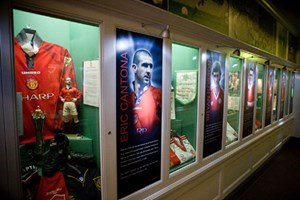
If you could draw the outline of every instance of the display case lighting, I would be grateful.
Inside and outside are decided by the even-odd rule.
[[[171,36],[170,29],[169,25],[165,25],[164,28],[159,35],[159,36],[163,38],[170,39]],[[158,24],[151,24],[141,23],[141,25],[143,28],[147,26],[154,26],[159,27],[163,25]]]

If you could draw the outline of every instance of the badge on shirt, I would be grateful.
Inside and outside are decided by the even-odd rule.
[[[28,89],[33,90],[37,89],[38,85],[38,81],[34,79],[29,79],[26,81],[26,85]]]
[[[64,57],[64,64],[66,68],[70,63],[71,63],[72,59],[71,57]]]

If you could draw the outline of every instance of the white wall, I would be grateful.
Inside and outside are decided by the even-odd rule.
[[[295,123],[293,124],[299,124],[300,122],[300,102],[299,104],[300,98],[300,74],[298,73],[296,73],[295,78],[295,94],[293,102],[294,103],[293,105],[294,121]],[[292,130],[293,130],[292,135],[292,136],[300,138],[300,133],[299,128],[298,126],[294,126]]]

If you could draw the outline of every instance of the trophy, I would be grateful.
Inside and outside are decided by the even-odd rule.
[[[33,113],[32,112],[32,117],[35,129],[36,141],[34,152],[34,155],[39,158],[40,158],[43,156],[44,150],[44,144],[43,133],[44,123],[46,115],[45,114],[40,108],[40,106],[37,106],[37,107]]]

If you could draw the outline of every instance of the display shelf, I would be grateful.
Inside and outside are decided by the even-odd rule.
[[[72,151],[77,152],[92,154],[93,154],[93,140],[90,138],[86,137],[82,135],[76,134],[66,134],[69,140]]]

